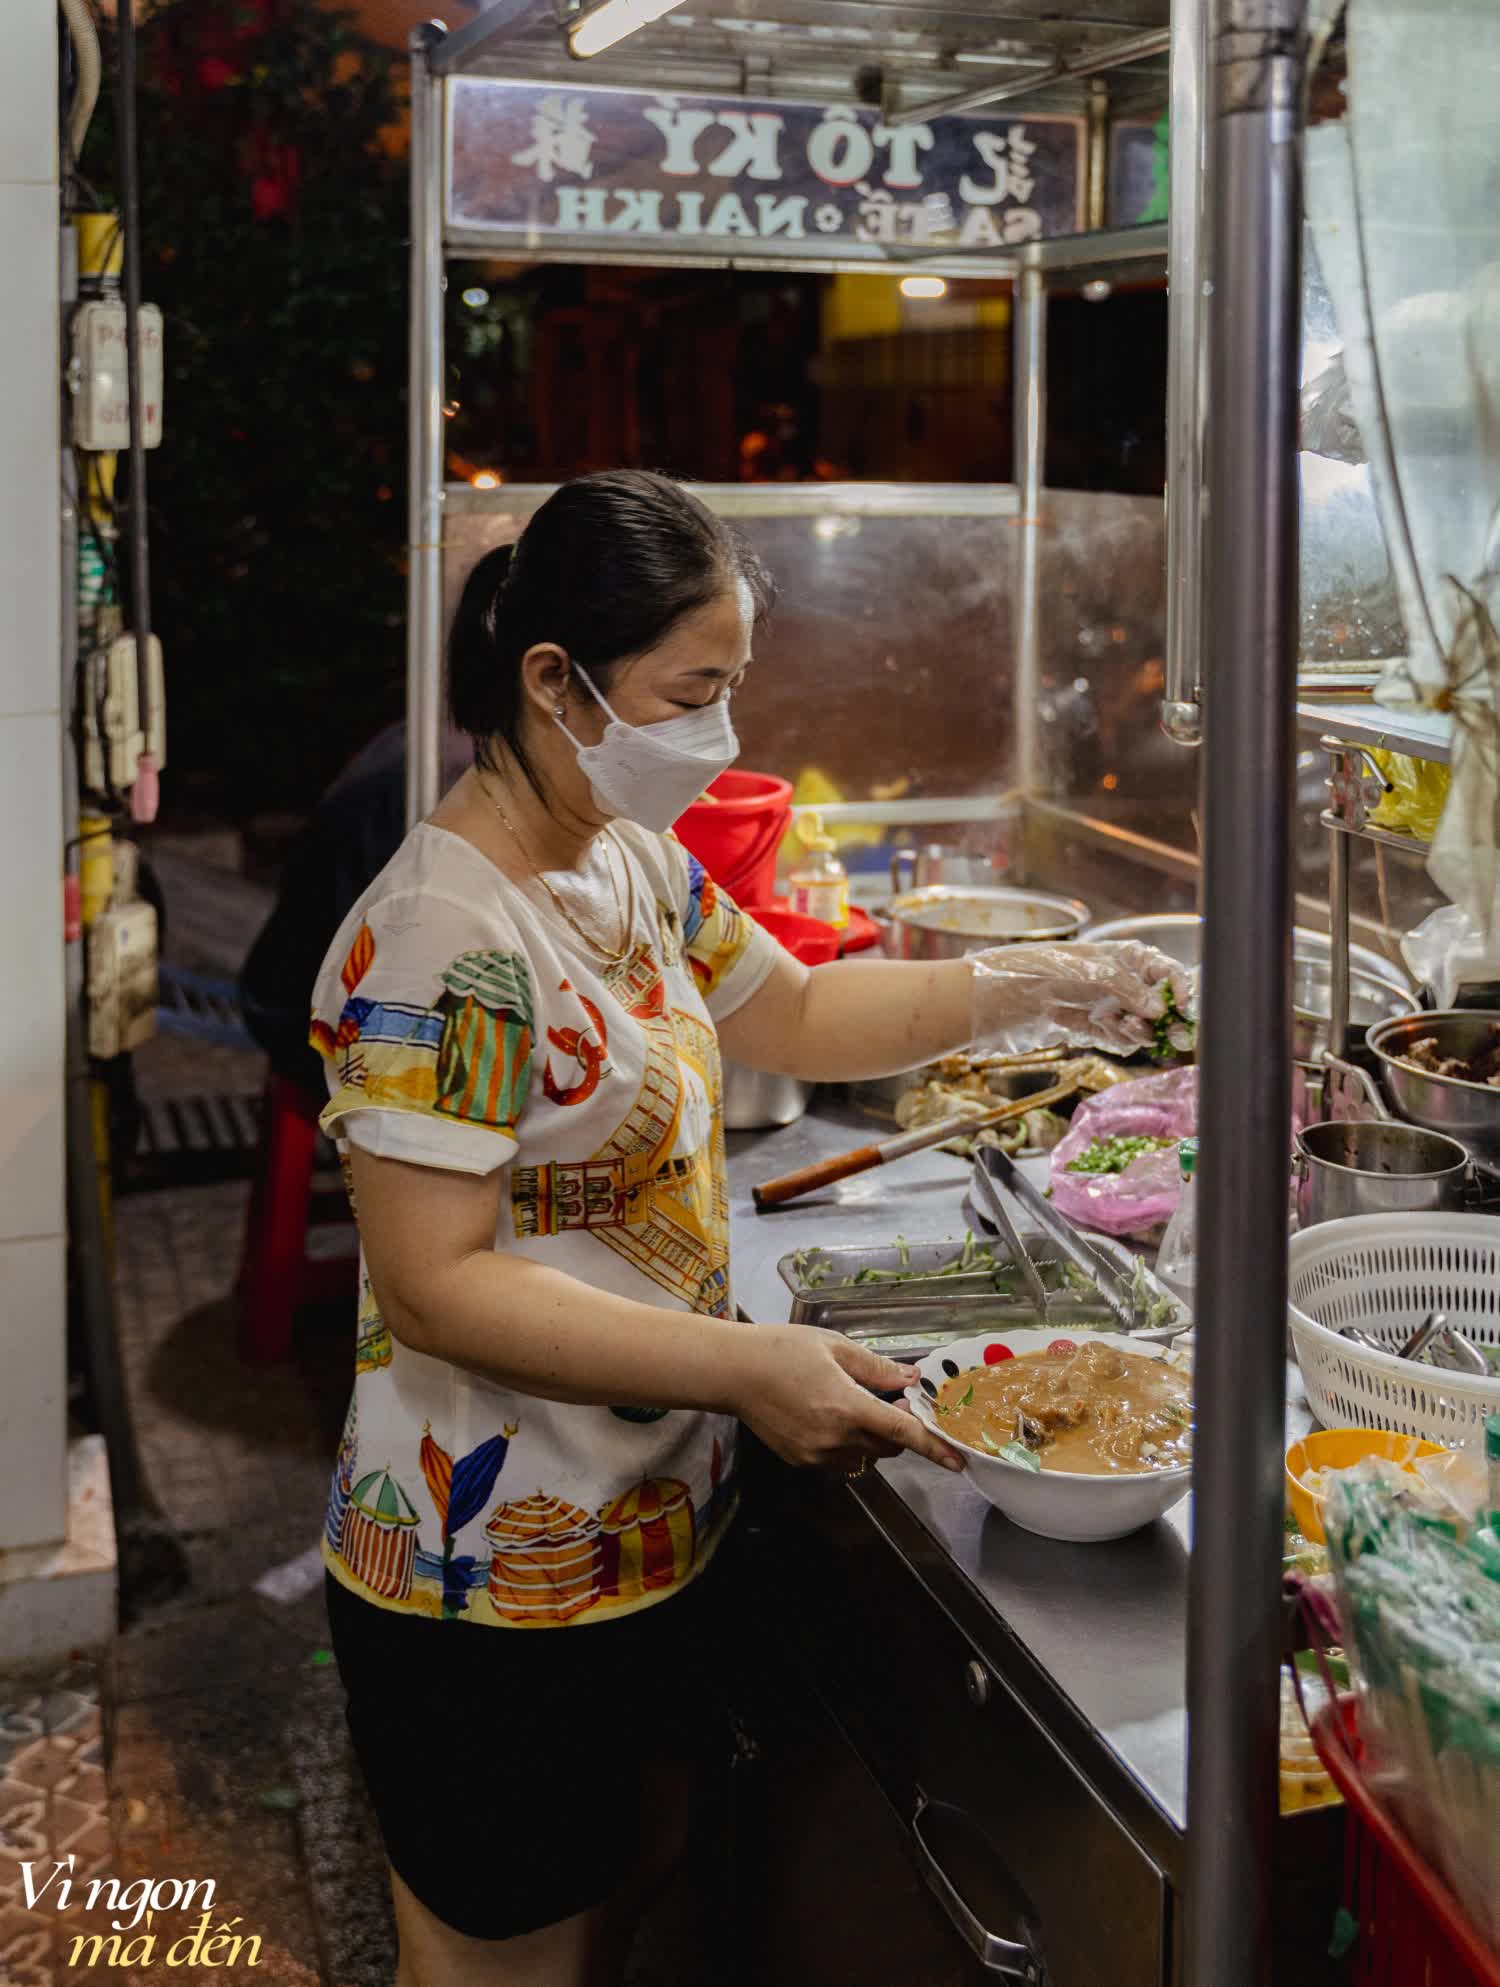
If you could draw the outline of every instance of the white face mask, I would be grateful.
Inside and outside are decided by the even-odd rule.
[[[599,810],[607,816],[624,817],[658,833],[666,830],[737,757],[740,750],[729,713],[727,696],[697,711],[645,726],[632,726],[619,719],[583,670],[575,662],[573,666],[610,720],[598,745],[580,745],[558,715],[553,719],[572,741]]]

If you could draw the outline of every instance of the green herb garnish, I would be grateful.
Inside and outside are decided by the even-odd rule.
[[[962,1409],[972,1404],[973,1398],[973,1386],[971,1382],[963,1396],[954,1404],[956,1408]]]
[[[1017,1441],[1000,1444],[982,1427],[978,1436],[980,1443],[992,1454],[1001,1459],[1017,1464],[1034,1472],[1040,1472],[1042,1466],[1039,1457],[1022,1443]]]
[[[1142,1155],[1174,1147],[1179,1142],[1175,1139],[1140,1135],[1097,1136],[1079,1156],[1067,1164],[1066,1171],[1096,1175],[1118,1175]]]

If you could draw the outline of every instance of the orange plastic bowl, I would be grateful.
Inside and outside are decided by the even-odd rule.
[[[1442,1445],[1398,1432],[1353,1428],[1316,1431],[1287,1447],[1285,1463],[1288,1499],[1304,1537],[1315,1543],[1326,1543],[1322,1517],[1324,1497],[1308,1480],[1319,1471],[1348,1468],[1369,1457],[1379,1457],[1409,1468],[1418,1459],[1447,1453]]]

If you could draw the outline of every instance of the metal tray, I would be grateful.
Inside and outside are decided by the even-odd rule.
[[[907,1092],[939,1071],[941,1064],[935,1061],[886,1078],[864,1079],[837,1086],[849,1103],[872,1116],[894,1125],[896,1106]],[[1056,1084],[1056,1067],[989,1073],[988,1085],[997,1103],[1020,1097],[1039,1094]]]
[[[1107,1305],[1067,1291],[1061,1259],[1045,1235],[1023,1231],[1022,1242],[1045,1283],[1059,1293],[1043,1319],[1024,1292],[1017,1271],[1005,1264],[1003,1242],[995,1249],[1000,1269],[938,1276],[934,1274],[961,1257],[964,1244],[953,1240],[909,1244],[904,1255],[897,1246],[799,1250],[781,1258],[777,1268],[793,1299],[790,1320],[835,1330],[890,1357],[905,1359],[989,1329],[1119,1330]],[[1144,1343],[1167,1344],[1191,1327],[1192,1321],[1184,1307],[1172,1326],[1135,1333]],[[1090,1241],[1128,1272],[1135,1262],[1129,1251],[1091,1235]],[[883,1285],[880,1275],[905,1268],[934,1273]],[[813,1265],[825,1272],[824,1281],[810,1286],[805,1272]],[[1162,1295],[1170,1295],[1151,1277],[1152,1287]],[[869,1279],[861,1283],[845,1281],[863,1274]]]
[[[825,1300],[868,1302],[875,1295],[991,1296],[1016,1294],[1021,1287],[1018,1273],[1005,1260],[1005,1245],[974,1233],[970,1248],[991,1248],[1000,1267],[957,1273],[950,1267],[963,1257],[965,1243],[952,1239],[901,1246],[849,1246],[801,1249],[780,1258],[777,1268],[795,1301],[809,1295]],[[1043,1235],[1029,1231],[1022,1236],[1029,1255],[1045,1277],[1049,1269],[1055,1272],[1059,1290],[1063,1287],[1061,1258]]]
[[[943,1346],[984,1332],[1043,1328],[1064,1333],[1084,1331],[1116,1332],[1119,1326],[1107,1307],[1078,1301],[1058,1304],[1043,1321],[1029,1301],[990,1294],[948,1297],[890,1295],[874,1298],[856,1293],[825,1298],[816,1292],[800,1296],[793,1304],[792,1321],[828,1328],[886,1357],[909,1362]],[[1133,1335],[1148,1343],[1165,1343],[1178,1334],[1178,1327],[1166,1332],[1144,1332]]]

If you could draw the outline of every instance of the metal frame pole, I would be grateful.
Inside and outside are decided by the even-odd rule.
[[[1094,77],[1087,86],[1085,205],[1085,229],[1091,232],[1102,230],[1108,223],[1111,122],[1111,100],[1109,86],[1102,78]]]
[[[445,259],[443,238],[444,170],[443,82],[431,73],[431,58],[446,33],[440,23],[430,22],[413,29],[409,41],[411,68],[410,120],[411,228],[410,255],[408,427],[409,448],[406,811],[408,829],[429,814],[440,796],[442,759],[442,553],[445,455],[443,429]]]
[[[1200,1055],[1202,1163],[1199,1197],[1194,1514],[1188,1621],[1189,1805],[1185,1978],[1190,1987],[1263,1987],[1270,1979],[1273,1851],[1277,1804],[1291,1038],[1292,814],[1297,633],[1298,417],[1301,282],[1300,53],[1303,0],[1216,0],[1211,171],[1215,259],[1210,358],[1216,389],[1209,444],[1209,628],[1213,668],[1203,752],[1205,937]]]
[[[1014,471],[1019,503],[1014,580],[1014,782],[1024,795],[1036,790],[1039,774],[1039,706],[1041,683],[1040,578],[1041,514],[1045,470],[1047,289],[1039,256],[1027,249],[1015,281],[1013,329]]]
[[[1090,48],[1073,57],[1059,56],[1055,62],[1031,75],[993,79],[923,105],[907,107],[893,114],[887,121],[892,127],[929,120],[1016,98],[1053,84],[1104,73],[1168,52],[1170,38],[1168,30],[1150,29],[1100,47]]]
[[[148,493],[140,358],[141,236],[137,150],[137,63],[135,9],[129,5],[117,12],[118,100],[116,106],[122,242],[122,281],[125,321],[128,427],[130,612],[134,630],[139,721],[148,749],[155,707],[149,662],[152,615],[150,588]],[[154,819],[155,802],[143,802],[148,811],[136,814],[136,819]]]
[[[1212,0],[1173,0],[1171,30],[1169,198],[1166,551],[1167,570],[1164,731],[1181,745],[1197,745],[1201,740],[1200,678],[1203,624],[1205,413],[1207,405],[1208,243],[1206,175],[1208,9]]]

